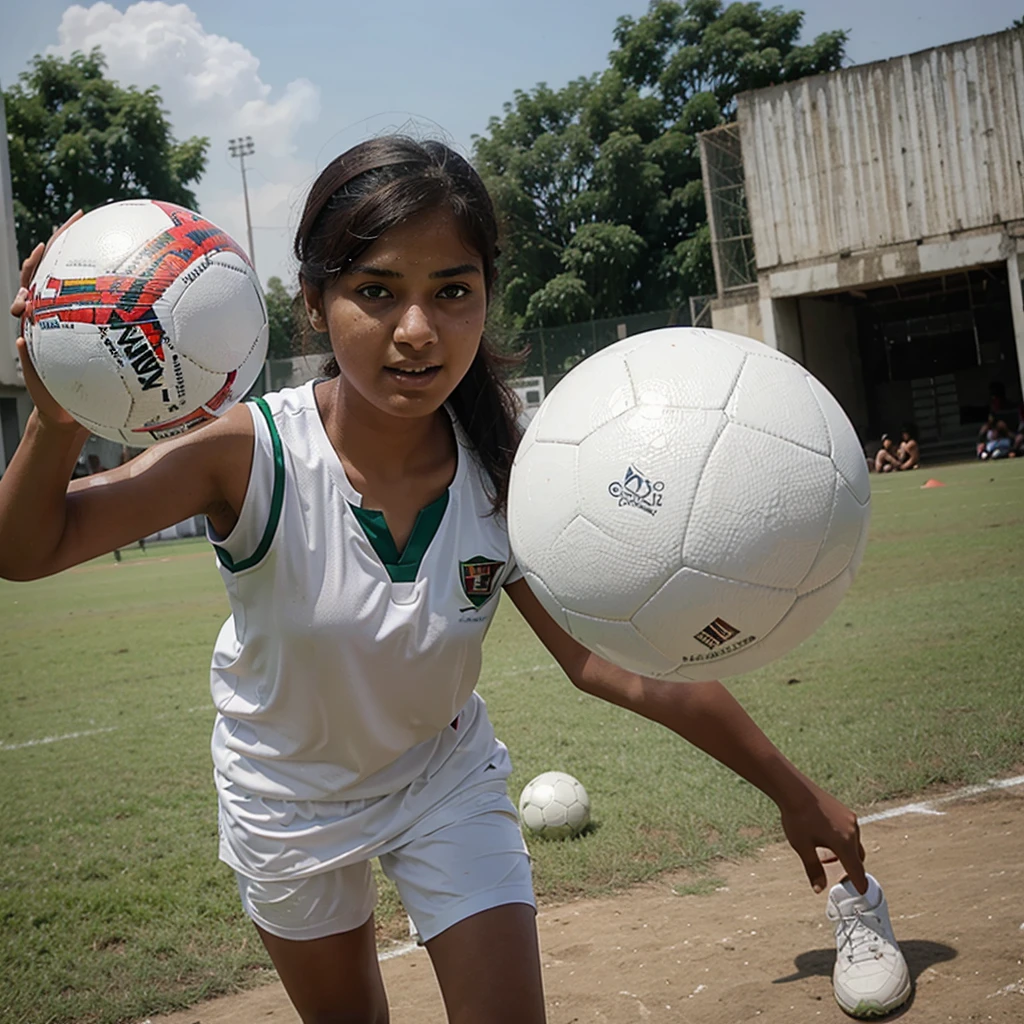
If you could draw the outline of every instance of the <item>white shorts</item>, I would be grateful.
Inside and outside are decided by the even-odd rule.
[[[421,942],[427,942],[456,923],[482,911],[507,904],[522,903],[536,907],[528,854],[515,812],[506,798],[504,807],[495,804],[471,816],[444,824],[378,856],[383,873],[394,882]],[[264,930],[283,939],[311,940],[355,929],[368,920],[376,903],[376,887],[368,859],[301,878],[262,882],[235,871],[243,906],[249,917]]]

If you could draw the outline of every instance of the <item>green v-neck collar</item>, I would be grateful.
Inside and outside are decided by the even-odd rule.
[[[350,502],[350,507],[372,547],[394,583],[414,582],[426,551],[438,530],[449,502],[449,491],[447,488],[437,499],[419,511],[412,530],[403,551],[399,553],[382,511],[363,508]]]

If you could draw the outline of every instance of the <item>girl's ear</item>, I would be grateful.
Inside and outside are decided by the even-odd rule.
[[[319,332],[327,332],[326,321],[322,306],[322,293],[304,281],[300,281],[306,313],[313,330]]]

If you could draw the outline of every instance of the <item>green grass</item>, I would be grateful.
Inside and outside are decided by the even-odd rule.
[[[273,977],[267,959],[240,909],[231,873],[216,860],[216,815],[209,754],[208,654],[228,607],[208,546],[193,540],[128,551],[119,567],[108,557],[48,580],[0,587],[0,1022],[127,1022]],[[786,658],[729,686],[778,745],[809,774],[862,812],[878,801],[1021,770],[1024,752],[1024,462],[954,466],[930,471],[949,486],[921,491],[927,472],[876,478],[872,538],[860,575],[841,607],[816,635]],[[594,826],[585,836],[572,842],[531,841],[538,894],[548,900],[612,891],[674,867],[692,869],[679,895],[714,889],[714,859],[741,855],[779,834],[773,806],[749,786],[663,729],[581,694],[566,681],[506,601],[489,636],[481,692],[516,764],[511,792],[544,769],[564,769],[583,779],[592,799]],[[400,935],[404,922],[392,888],[382,884],[381,935]]]

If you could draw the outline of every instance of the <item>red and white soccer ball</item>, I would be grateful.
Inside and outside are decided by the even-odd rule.
[[[523,788],[519,802],[519,814],[522,825],[533,834],[550,838],[568,838],[579,834],[590,822],[590,803],[588,795],[582,784],[574,776],[558,771],[549,771],[536,776]]]
[[[247,255],[226,233],[197,214],[170,203],[140,198],[95,209],[58,236],[42,261],[31,284],[23,327],[30,357],[48,391],[75,419],[99,436],[140,448],[191,429],[224,413],[253,387],[266,357],[268,338],[267,310],[258,279]]]
[[[584,360],[556,385],[532,420],[518,449],[511,477],[508,514],[511,546],[532,591],[555,620],[588,649],[627,669],[648,676],[681,681],[721,678],[757,669],[784,654],[812,634],[834,610],[853,579],[867,540],[870,489],[865,457],[855,431],[835,398],[798,363],[757,341],[719,331],[667,327],[625,339]]]

